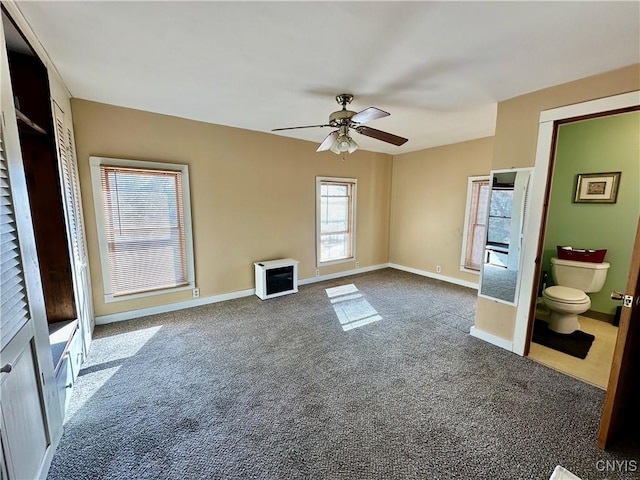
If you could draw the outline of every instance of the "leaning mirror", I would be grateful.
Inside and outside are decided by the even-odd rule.
[[[488,217],[486,223],[486,238],[484,248],[484,256],[481,274],[479,295],[515,305],[517,296],[521,258],[521,250],[522,246],[531,169],[511,169],[513,170],[491,171],[490,183],[491,189],[489,199]]]

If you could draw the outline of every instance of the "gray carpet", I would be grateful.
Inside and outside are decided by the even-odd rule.
[[[640,460],[638,445],[608,454],[596,448],[595,440],[604,392],[467,335],[475,314],[475,291],[389,269],[301,287],[300,293],[264,301],[251,297],[96,328],[92,350],[74,389],[65,430],[50,470],[49,479],[344,479],[548,479],[557,463],[588,480],[635,478],[634,474],[598,471],[604,460]],[[381,319],[345,332],[325,288],[353,283]]]
[[[517,277],[518,272],[514,270],[509,270],[503,267],[487,264],[483,264],[483,276],[481,292],[483,295],[513,303],[514,302],[516,293]]]

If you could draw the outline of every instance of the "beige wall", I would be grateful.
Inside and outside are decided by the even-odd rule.
[[[96,226],[88,156],[99,156],[172,162],[189,165],[196,279],[202,297],[254,288],[253,262],[285,257],[300,260],[299,271],[300,279],[315,276],[315,175],[358,178],[357,209],[357,259],[362,267],[388,263],[388,248],[392,159],[390,155],[359,151],[343,159],[330,152],[316,153],[314,143],[86,101],[73,99],[72,106],[96,316],[187,300],[191,298],[191,292],[179,292],[105,304],[103,297],[103,282],[97,243]],[[353,269],[353,262],[321,269],[321,275]]]
[[[534,166],[539,113],[543,110],[640,89],[640,64],[623,69],[535,92],[502,102],[498,106],[496,136],[395,156],[359,151],[343,160],[331,153],[316,154],[314,143],[79,100],[72,101],[96,314],[102,315],[191,299],[190,291],[108,304],[104,304],[88,159],[92,155],[186,163],[190,166],[197,285],[201,290],[201,297],[253,288],[252,261],[292,256],[300,261],[300,278],[313,277],[315,269],[315,175],[358,177],[357,259],[363,267],[389,262],[434,273],[436,265],[442,265],[441,275],[476,283],[477,276],[460,271],[459,266],[468,176],[486,174],[492,169]],[[476,327],[508,340],[512,340],[516,309],[479,297]],[[321,275],[355,268],[353,262],[321,269]]]
[[[492,169],[498,169],[514,167],[529,167],[534,165],[540,112],[546,110],[628,92],[640,89],[640,63],[626,68],[564,84],[509,99],[498,104],[493,162]]]
[[[494,142],[494,152],[491,168],[496,169],[515,167],[530,167],[534,165],[537,142],[539,115],[541,111],[633,91],[640,90],[640,63],[629,67],[542,90],[503,101],[498,104],[496,131]],[[475,324],[477,328],[505,339],[512,341],[515,324],[516,308],[503,305],[489,299],[479,298]]]
[[[442,267],[441,275],[469,282],[478,283],[478,276],[460,270],[460,260],[464,222],[468,176],[489,175],[493,151],[493,136],[475,140],[394,156],[391,211],[390,248],[389,258],[391,263],[435,273],[437,264]]]

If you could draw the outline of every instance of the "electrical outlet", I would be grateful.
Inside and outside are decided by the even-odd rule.
[[[441,267],[442,266],[438,265],[436,267],[436,273],[441,273]]]
[[[200,294],[199,288],[194,288],[192,291],[193,298],[199,298]]]
[[[355,268],[359,268],[360,266],[360,265],[359,261],[356,261],[355,264]]]
[[[315,276],[319,276],[320,275],[320,271],[321,270],[317,269],[315,271]]]

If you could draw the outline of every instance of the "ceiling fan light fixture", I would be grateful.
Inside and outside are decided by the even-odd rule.
[[[328,124],[291,127],[272,129],[276,131],[324,127],[338,128],[331,132],[318,147],[316,151],[320,152],[330,150],[338,155],[346,153],[352,153],[359,148],[358,144],[350,137],[349,132],[351,128],[359,134],[398,146],[404,145],[408,139],[364,125],[370,121],[391,115],[389,113],[376,107],[369,107],[357,113],[346,109],[353,99],[353,95],[347,93],[336,96],[336,101],[341,105],[343,109],[330,113]]]
[[[339,144],[337,139],[331,146],[330,149],[333,153],[338,154],[342,153],[340,149],[339,148]]]
[[[358,145],[348,134],[348,127],[342,126],[339,134],[335,141],[330,148],[332,152],[337,154],[346,153],[352,153],[358,149]]]
[[[351,137],[348,137],[349,145],[348,153],[352,153],[357,150],[359,146],[358,145]]]

